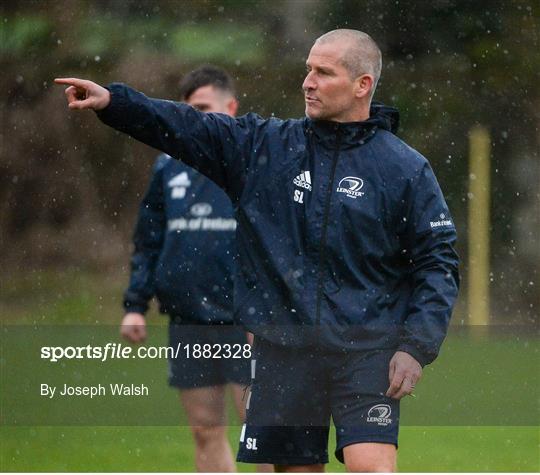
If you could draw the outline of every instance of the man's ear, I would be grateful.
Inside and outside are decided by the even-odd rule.
[[[359,98],[369,97],[374,83],[374,77],[368,74],[364,74],[355,79],[355,83],[354,92],[356,98],[361,99]]]
[[[239,104],[238,100],[235,98],[231,98],[227,103],[226,105],[227,113],[232,116],[236,116],[238,110]]]

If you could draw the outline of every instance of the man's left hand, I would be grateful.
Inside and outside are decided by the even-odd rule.
[[[416,384],[420,379],[422,375],[422,368],[418,361],[409,354],[401,351],[397,351],[392,358],[389,365],[389,377],[390,385],[385,395],[400,400],[403,396],[412,394]]]

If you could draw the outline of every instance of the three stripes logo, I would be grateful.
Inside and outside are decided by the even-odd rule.
[[[172,199],[182,199],[185,197],[187,188],[191,185],[191,182],[187,173],[188,172],[183,172],[178,174],[170,180],[168,181],[168,185],[171,189],[172,187],[171,196]]]
[[[311,176],[309,171],[303,171],[302,173],[295,177],[293,181],[294,185],[295,185],[308,191],[312,191],[312,185]],[[303,204],[304,202],[304,191],[296,189],[294,190],[293,199],[294,201]]]
[[[312,185],[310,171],[303,171],[303,172],[294,178],[293,183],[297,186],[306,189],[309,191],[313,190],[312,189]]]

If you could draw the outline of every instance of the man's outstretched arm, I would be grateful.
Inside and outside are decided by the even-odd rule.
[[[253,132],[260,119],[252,114],[238,120],[223,114],[206,114],[196,110],[189,105],[166,100],[152,99],[137,91],[122,84],[113,84],[105,88],[91,81],[74,78],[55,79],[55,83],[67,85],[66,94],[69,108],[80,110],[89,109],[95,111],[102,122],[144,143],[183,161],[207,176],[224,189],[234,201],[239,200],[245,179],[251,147]]]

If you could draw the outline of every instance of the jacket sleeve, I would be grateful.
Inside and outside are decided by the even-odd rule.
[[[405,220],[404,244],[409,263],[412,294],[406,319],[402,326],[399,349],[410,354],[423,366],[432,362],[437,356],[441,345],[446,335],[453,307],[456,301],[459,285],[458,256],[454,248],[456,241],[456,230],[440,188],[430,165],[426,162],[419,174],[411,183],[410,194]]]
[[[238,200],[242,192],[250,154],[253,131],[257,122],[261,120],[259,116],[251,114],[236,119],[223,114],[203,113],[186,104],[166,100],[152,99],[137,91],[122,84],[115,83],[106,87],[111,92],[111,103],[104,109],[97,112],[99,119],[106,124],[150,146],[162,151],[196,169],[211,179],[227,192],[234,202]]]
[[[131,259],[131,270],[129,286],[124,294],[123,306],[126,312],[146,313],[149,301],[154,295],[154,273],[163,246],[166,224],[162,178],[163,163],[165,159],[162,157],[156,162],[148,189],[140,205],[138,219],[133,236],[134,250]]]

